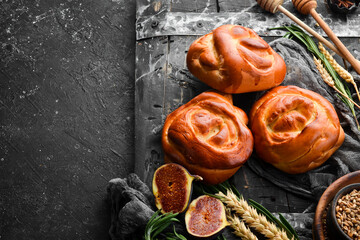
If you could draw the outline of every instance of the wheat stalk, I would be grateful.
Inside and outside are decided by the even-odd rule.
[[[314,62],[317,68],[320,73],[320,74],[324,81],[326,83],[331,87],[335,89],[336,89],[334,81],[330,75],[323,66],[321,62],[322,61],[318,59],[314,56],[313,55]]]
[[[352,75],[346,70],[336,62],[336,61],[332,56],[325,48],[321,42],[319,42],[318,45],[320,52],[323,53],[326,58],[333,67],[334,69],[339,75],[342,78],[346,81],[350,83],[353,79]]]
[[[351,74],[336,62],[336,61],[332,56],[325,48],[321,42],[319,42],[318,45],[320,52],[324,54],[325,58],[327,59],[334,69],[339,75],[342,78],[347,82],[352,84],[354,87],[356,91],[359,100],[360,102],[360,96],[357,85],[353,78]]]
[[[226,206],[240,215],[247,224],[251,227],[255,229],[266,237],[270,239],[277,240],[289,240],[284,230],[279,230],[276,225],[268,221],[264,215],[258,214],[256,210],[247,203],[242,197],[238,198],[233,192],[228,190],[226,195],[221,192],[217,194]]]
[[[242,239],[247,240],[258,240],[258,239],[244,223],[243,221],[242,221],[236,216],[232,214],[231,215],[231,210],[228,208],[226,208],[226,213],[228,222],[230,223],[230,227],[233,228],[234,232],[233,231],[234,234]]]
[[[356,103],[350,98],[335,87],[334,81],[330,75],[329,74],[324,67],[321,62],[322,61],[318,59],[314,57],[313,56],[315,64],[320,73],[320,74],[324,81],[326,83],[340,94],[344,97],[348,99],[350,101],[357,107],[360,109],[360,106]],[[356,120],[357,122],[357,119]]]

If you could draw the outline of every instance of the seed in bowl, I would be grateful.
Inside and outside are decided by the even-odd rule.
[[[349,193],[343,196],[338,200],[336,208],[336,215],[337,221],[339,225],[346,234],[352,239],[356,240],[360,240],[360,190],[354,189]]]

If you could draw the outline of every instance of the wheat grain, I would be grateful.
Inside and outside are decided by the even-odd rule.
[[[319,42],[318,46],[321,53],[323,53],[326,59],[327,59],[334,69],[339,75],[342,78],[346,81],[350,83],[353,81],[354,81],[352,75],[346,70],[336,62],[336,61],[332,56],[325,48],[321,42]]]
[[[321,76],[326,83],[340,94],[344,97],[348,99],[350,101],[357,107],[360,109],[360,106],[351,99],[350,98],[335,87],[334,81],[327,71],[326,70],[322,64],[320,60],[314,57],[313,56],[315,64],[317,68],[318,69]],[[358,120],[356,119],[355,119],[356,121]]]
[[[330,86],[334,88],[335,88],[335,86],[334,81],[330,75],[323,66],[321,62],[321,60],[317,59],[314,55],[313,57],[314,61],[317,68],[321,76],[326,83]]]
[[[234,232],[233,233],[237,236],[241,237],[241,239],[248,240],[256,240],[258,239],[244,223],[243,221],[242,221],[236,216],[232,214],[231,215],[231,211],[228,207],[226,210],[227,215],[227,219],[230,224],[230,227],[233,228]]]
[[[325,48],[322,44],[323,43],[319,42],[318,46],[321,53],[323,53],[325,57],[329,62],[334,69],[339,75],[339,76],[347,82],[353,85],[356,91],[359,100],[360,102],[360,96],[357,85],[353,78],[351,74],[336,62],[336,61],[332,56]]]
[[[279,229],[271,222],[267,221],[266,217],[260,214],[252,207],[242,198],[239,199],[233,192],[227,191],[226,195],[221,192],[217,194],[221,199],[226,206],[240,215],[247,224],[251,227],[255,229],[266,237],[270,239],[277,240],[289,240],[285,232],[285,231]]]

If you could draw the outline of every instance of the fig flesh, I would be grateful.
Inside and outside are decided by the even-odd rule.
[[[188,209],[185,214],[185,222],[188,233],[197,238],[203,238],[216,237],[225,227],[229,225],[226,219],[225,207],[222,202],[218,199],[205,195],[203,195],[192,201]]]
[[[161,166],[155,171],[152,184],[156,207],[161,210],[162,213],[172,212],[175,213],[180,213],[185,211],[190,201],[190,197],[192,192],[192,184],[193,180],[203,180],[200,176],[195,175],[191,175],[185,168],[178,164],[173,163],[169,163]]]

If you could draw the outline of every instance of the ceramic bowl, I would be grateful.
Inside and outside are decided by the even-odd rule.
[[[330,206],[331,202],[339,191],[343,188],[351,184],[360,183],[360,170],[348,174],[340,178],[335,181],[325,190],[320,199],[317,206],[314,218],[313,227],[313,238],[318,240],[337,239],[337,240],[342,238],[327,238],[327,225],[329,224],[327,220],[328,219],[327,214],[328,210]]]
[[[336,207],[339,199],[343,196],[349,193],[353,190],[355,189],[360,190],[360,183],[355,183],[346,186],[339,190],[332,201],[327,213],[328,219],[329,219],[327,223],[328,225],[328,229],[331,229],[335,237],[336,235],[338,239],[351,240],[352,240],[342,229],[338,223],[337,221],[336,214]]]
[[[348,1],[355,3],[352,6],[348,7],[342,6],[340,7],[336,4],[337,0],[327,0],[327,3],[331,10],[338,13],[343,14],[351,13],[351,12],[355,11],[359,4],[360,0],[350,0]]]

